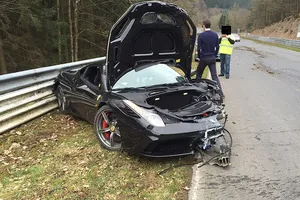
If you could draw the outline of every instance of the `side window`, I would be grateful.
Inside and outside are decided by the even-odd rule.
[[[99,86],[101,83],[101,79],[100,66],[98,65],[92,65],[87,67],[81,77],[82,81],[86,84],[86,86],[95,92],[99,91]]]
[[[85,82],[89,82],[89,83],[94,85],[97,86],[98,86],[98,85],[100,81],[100,70],[99,66],[95,65],[93,66],[88,66],[84,72],[82,76],[82,78]]]

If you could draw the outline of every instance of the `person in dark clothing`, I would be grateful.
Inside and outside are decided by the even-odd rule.
[[[219,79],[217,75],[216,66],[216,59],[219,49],[219,39],[218,34],[210,30],[211,24],[210,20],[208,20],[208,19],[203,21],[203,25],[202,26],[204,30],[205,31],[198,35],[198,45],[197,47],[199,64],[197,70],[196,79],[201,79],[202,77],[203,72],[206,66],[208,66],[213,80],[216,81],[219,87],[222,92],[223,96],[224,98],[224,96],[221,85]]]

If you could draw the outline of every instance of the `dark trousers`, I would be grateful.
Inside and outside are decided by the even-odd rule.
[[[210,58],[200,59],[200,61],[197,70],[196,79],[198,79],[198,80],[202,78],[203,72],[206,66],[208,66],[213,80],[216,81],[219,87],[223,94],[222,88],[218,77],[217,75],[216,66],[216,61],[215,57]]]

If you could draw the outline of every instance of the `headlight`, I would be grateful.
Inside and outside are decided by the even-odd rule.
[[[161,127],[165,127],[165,125],[163,121],[160,116],[145,109],[138,106],[132,102],[128,100],[124,100],[122,101],[138,114],[142,117],[148,122],[152,125],[154,126]]]

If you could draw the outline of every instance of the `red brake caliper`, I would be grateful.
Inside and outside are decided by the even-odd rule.
[[[109,126],[107,122],[103,119],[102,126],[104,128],[108,128]],[[110,131],[106,132],[105,133],[105,137],[108,139],[110,139]],[[105,114],[107,115],[108,118],[109,113]]]

